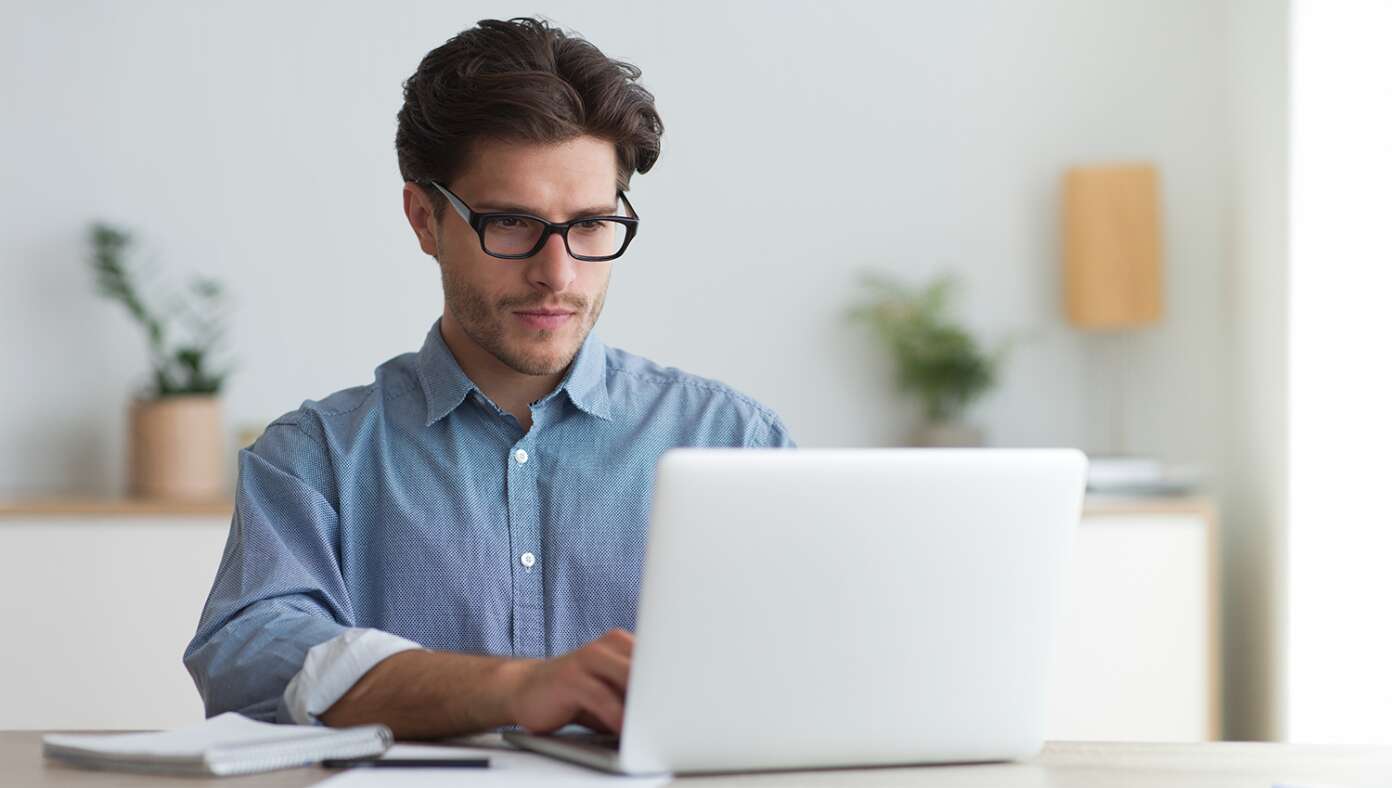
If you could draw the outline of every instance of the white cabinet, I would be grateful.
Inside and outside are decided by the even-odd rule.
[[[203,718],[202,702],[180,658],[193,634],[226,540],[231,516],[227,514],[0,514],[0,729],[38,729],[161,728],[191,724]]]
[[[1108,500],[1090,499],[1076,535],[1050,689],[1046,737],[1057,740],[1196,741],[1220,737],[1215,525],[1210,504],[1198,499]]]
[[[85,511],[66,505],[47,510],[0,509],[0,728],[153,728],[183,725],[202,719],[201,703],[180,657],[192,635],[227,536],[231,508],[216,506],[174,512],[125,508]],[[1211,738],[1217,734],[1214,566],[1212,518],[1203,502],[1090,502],[1077,534],[1053,672],[1047,736],[1052,739],[1181,741]]]

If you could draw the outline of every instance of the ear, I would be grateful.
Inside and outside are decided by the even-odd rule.
[[[432,257],[438,258],[439,248],[436,233],[439,226],[435,223],[433,205],[425,191],[419,184],[408,182],[403,187],[403,207],[409,223],[417,237],[422,251]]]

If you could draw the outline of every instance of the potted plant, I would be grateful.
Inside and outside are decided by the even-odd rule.
[[[154,302],[137,286],[138,275],[128,259],[132,238],[128,231],[97,222],[90,227],[91,261],[100,293],[123,304],[146,334],[153,368],[149,384],[134,396],[129,409],[129,479],[132,496],[206,500],[224,495],[224,431],[219,393],[230,369],[214,369],[209,360],[222,338],[223,289],[216,281],[196,277],[185,291]]]
[[[984,444],[982,429],[965,421],[965,413],[970,405],[994,386],[1005,348],[985,352],[971,334],[951,317],[951,299],[957,283],[950,275],[941,275],[917,288],[888,276],[869,274],[862,279],[867,299],[851,309],[852,318],[868,324],[886,347],[894,361],[898,386],[919,400],[924,418],[915,444],[927,446],[976,446]]]

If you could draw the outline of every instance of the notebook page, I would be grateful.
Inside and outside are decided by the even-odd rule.
[[[133,734],[89,735],[49,735],[44,737],[45,744],[92,754],[180,759],[194,757],[201,758],[204,753],[212,749],[220,750],[297,739],[309,740],[340,735],[341,731],[315,726],[293,726],[259,722],[229,711],[194,726],[175,730]]]

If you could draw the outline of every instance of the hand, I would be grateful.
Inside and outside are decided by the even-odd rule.
[[[634,639],[632,634],[622,629],[613,629],[598,639],[570,653],[549,660],[518,663],[520,675],[510,699],[510,718],[529,732],[548,733],[574,722],[596,730],[617,733],[621,730]]]

